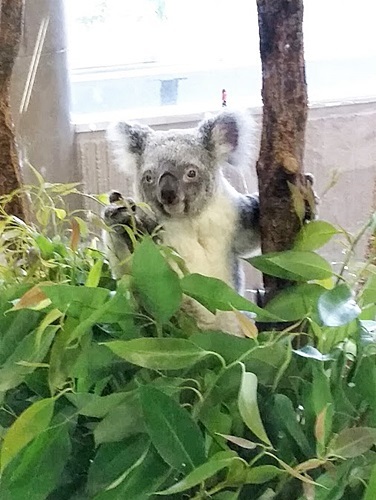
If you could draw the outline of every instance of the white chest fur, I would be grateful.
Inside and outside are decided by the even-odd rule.
[[[216,195],[210,203],[200,215],[191,219],[177,219],[164,222],[164,234],[163,239],[164,243],[174,248],[184,259],[188,269],[192,273],[198,273],[220,279],[232,285],[232,277],[231,249],[236,225],[237,214],[233,199],[225,192]]]

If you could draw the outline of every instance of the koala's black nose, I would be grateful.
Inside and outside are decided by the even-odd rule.
[[[172,205],[178,203],[178,182],[177,178],[173,175],[169,173],[164,173],[161,177],[159,181],[160,195],[160,200],[163,204]]]

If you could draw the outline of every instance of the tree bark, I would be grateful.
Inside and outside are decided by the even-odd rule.
[[[262,249],[263,253],[282,251],[290,249],[301,226],[305,214],[296,209],[300,206],[304,210],[310,188],[309,183],[303,174],[303,158],[306,122],[307,118],[307,88],[306,84],[302,29],[303,13],[303,0],[257,0],[262,76],[263,120],[260,155],[257,164],[260,200],[260,218]],[[281,289],[289,285],[288,281],[264,275],[265,303]]]
[[[19,48],[22,34],[22,29],[24,6],[24,0],[2,0],[0,3],[0,196],[9,194],[15,190],[19,189],[22,184],[21,174],[16,145],[10,107],[10,85],[12,72]],[[24,197],[20,195],[13,197],[11,201],[5,207],[8,213],[16,216],[24,220],[26,219],[26,203]]]

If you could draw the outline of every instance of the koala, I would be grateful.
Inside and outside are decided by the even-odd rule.
[[[242,294],[243,283],[239,258],[250,256],[260,250],[259,221],[259,201],[257,195],[241,194],[227,181],[223,173],[223,167],[229,163],[233,165],[248,164],[255,145],[255,130],[251,117],[229,112],[223,112],[216,116],[205,120],[194,129],[162,131],[155,131],[148,127],[135,124],[119,123],[111,127],[108,134],[120,170],[133,177],[136,202],[144,202],[152,210],[139,206],[131,199],[124,200],[119,192],[113,192],[110,196],[110,204],[104,211],[105,222],[113,229],[105,234],[105,245],[114,277],[119,278],[127,269],[127,257],[133,249],[133,242],[128,229],[133,228],[134,235],[145,233],[153,234],[157,227],[163,228],[159,234],[163,244],[172,247],[184,260],[189,271],[220,279]],[[199,327],[206,329],[219,329],[234,334],[241,334],[235,315],[231,312],[218,312],[214,316],[192,299],[187,298],[184,303],[184,309],[195,317]]]

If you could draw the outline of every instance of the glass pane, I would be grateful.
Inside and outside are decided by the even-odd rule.
[[[179,106],[179,112],[214,109],[220,106],[222,88],[226,89],[230,106],[253,106],[261,104],[261,79],[256,1],[244,0],[132,0],[66,0],[73,104],[73,114],[106,113],[124,109],[132,109],[135,115],[160,114],[159,106]],[[353,0],[306,0],[304,28],[307,74],[310,101],[373,97],[376,86],[376,45],[373,41],[373,25],[376,13],[374,0],[359,0],[355,6]]]

